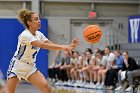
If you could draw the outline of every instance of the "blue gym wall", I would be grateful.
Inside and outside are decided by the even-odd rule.
[[[17,47],[18,36],[24,29],[24,28],[20,22],[16,19],[12,18],[14,19],[9,19],[5,18],[7,19],[0,19],[0,68],[2,71],[4,75],[5,80],[6,78],[6,74],[9,64],[10,61],[13,56],[14,53]],[[43,73],[46,78],[48,74],[47,67],[48,69],[48,50],[45,50],[41,49],[38,54],[36,64],[37,62],[37,68]],[[42,18],[41,21],[41,22],[42,25],[40,30],[47,38],[48,34],[47,32],[48,28],[48,24],[47,19]]]

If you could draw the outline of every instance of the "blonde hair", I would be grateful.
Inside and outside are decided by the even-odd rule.
[[[18,18],[21,23],[27,27],[25,28],[29,28],[29,26],[27,22],[29,21],[33,21],[31,19],[32,14],[36,14],[34,12],[24,9],[23,9],[19,11]]]

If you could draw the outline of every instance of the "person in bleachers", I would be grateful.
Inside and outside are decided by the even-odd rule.
[[[49,76],[49,77],[51,80],[53,84],[57,79],[60,79],[59,72],[59,71],[61,64],[62,59],[61,56],[61,51],[59,50],[60,51],[56,51],[55,63],[53,65],[49,66],[48,72]]]
[[[117,74],[120,69],[122,68],[123,62],[123,58],[119,50],[116,50],[114,51],[115,59],[114,65],[110,65],[110,69],[107,71],[106,76],[105,84],[107,89],[112,89],[110,90],[114,89],[117,78]]]
[[[102,73],[103,73],[105,69],[106,71],[107,62],[107,58],[108,57],[104,56],[104,51],[99,50],[96,55],[97,56],[95,60],[93,61],[95,61],[94,64],[92,71],[93,69],[94,78],[95,80],[93,81],[97,84],[95,86],[93,86],[93,88],[97,88],[101,89],[103,87],[104,83],[103,78],[102,80],[103,75]],[[97,80],[97,83],[96,82]]]
[[[58,71],[59,75],[59,79],[60,78],[58,82],[54,83],[57,85],[61,85],[65,84],[69,79],[70,81],[70,69],[71,67],[70,56],[69,52],[65,51],[64,52],[64,57],[62,57],[61,65],[59,71],[58,69],[59,73]]]
[[[66,72],[65,80],[63,81],[67,81],[70,80],[70,73],[71,65],[71,61],[70,60],[71,56],[67,51],[65,52],[64,53],[64,58],[62,59],[64,63],[60,68],[60,69],[64,69]],[[63,74],[65,73],[62,73],[63,78],[64,77]]]
[[[99,64],[98,63],[100,59],[98,58],[98,54],[100,51],[99,49],[95,55],[95,59],[94,57],[92,64],[92,68],[93,80],[94,86],[91,87],[94,88],[96,83],[97,83],[97,73],[99,69]]]
[[[77,79],[78,79],[77,83],[75,85],[76,87],[80,87],[83,82],[83,80],[81,76],[80,77],[80,72],[79,72],[82,68],[84,65],[86,61],[86,56],[84,52],[81,56],[79,56],[76,66]]]
[[[86,64],[88,64],[87,71],[85,75],[89,76],[88,77],[87,80],[88,78],[86,85],[83,87],[89,88],[93,88],[93,86],[95,86],[93,72],[92,71],[93,65],[94,59],[95,61],[95,56],[99,49],[97,48],[95,48],[94,53],[94,54],[90,51],[93,51],[89,48],[87,48],[86,51],[86,59],[88,59],[91,61],[89,63],[88,60],[87,60]],[[89,53],[90,53],[90,54],[89,55]]]
[[[77,70],[79,74],[80,78],[80,81],[78,86],[80,87],[84,87],[82,86],[84,85],[86,80],[84,72],[82,72],[82,70],[85,66],[86,68],[87,63],[86,65],[86,53],[84,51],[81,55],[81,60],[80,61],[81,65],[80,63],[80,68]]]
[[[105,82],[106,74],[110,66],[112,66],[115,59],[115,55],[112,53],[111,52],[109,48],[107,46],[105,49],[104,47],[104,52],[107,59],[107,63],[105,64],[103,69],[98,70],[98,83],[96,84],[96,88],[100,89],[104,89],[105,87]],[[100,83],[101,81],[101,85]]]
[[[106,74],[108,70],[110,65],[113,65],[113,63],[115,59],[115,57],[113,53],[111,53],[109,47],[105,47],[107,48],[104,48],[105,57],[107,58],[107,63],[105,64],[103,69],[98,70],[98,83],[96,84],[96,88],[100,89],[104,89],[105,87],[105,82]],[[100,83],[101,81],[101,85]]]
[[[80,55],[78,51],[74,51],[73,56],[75,57],[72,59],[71,60],[72,67],[70,71],[72,80],[73,86],[75,86],[79,83],[80,79],[79,72],[78,74],[78,69],[82,68],[81,67],[81,59]]]
[[[123,54],[123,61],[124,59],[122,68],[118,73],[118,74],[119,87],[118,87],[114,90],[123,90],[125,89],[122,87],[124,79],[125,81],[127,77],[129,83],[129,87],[126,89],[124,90],[127,91],[133,91],[133,78],[137,76],[140,76],[140,69],[139,71],[138,66],[135,60],[131,57],[129,57],[129,55],[127,51],[123,52],[122,56]]]
[[[91,73],[93,77],[93,83],[96,84],[97,82],[97,74],[99,67],[98,62],[99,60],[98,55],[99,51],[101,54],[101,49],[100,51],[97,47],[94,51],[94,56],[93,60],[92,65]],[[102,53],[104,54],[103,51]]]
[[[80,71],[80,73],[83,73],[84,77],[84,81],[85,79],[84,84],[83,86],[85,87],[88,87],[94,84],[93,83],[92,80],[93,82],[91,75],[90,77],[91,73],[91,70],[93,58],[94,58],[92,50],[88,48],[88,50],[87,48],[85,52],[86,54],[86,64]]]
[[[71,66],[70,73],[72,81],[72,83],[75,83],[77,78],[76,75],[77,77],[76,73],[75,69],[76,71],[76,65],[78,60],[79,54],[80,53],[75,51],[74,50],[73,55],[70,60],[71,62]]]

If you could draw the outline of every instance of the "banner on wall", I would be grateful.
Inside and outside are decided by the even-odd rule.
[[[128,39],[129,43],[140,43],[140,15],[136,16],[129,16],[128,21]]]

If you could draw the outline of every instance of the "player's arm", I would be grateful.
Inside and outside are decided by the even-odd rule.
[[[77,47],[75,46],[79,44],[79,38],[77,38],[73,40],[72,41],[70,45],[74,48]],[[45,43],[56,44],[52,42],[53,41],[47,40],[43,43]]]
[[[71,50],[72,48],[72,46],[68,45],[63,45],[55,44],[51,42],[48,42],[50,41],[43,43],[45,42],[41,42],[37,40],[32,42],[31,41],[31,45],[45,49],[56,50]]]
[[[43,43],[50,43],[54,44],[52,41],[48,40],[47,40]]]
[[[70,45],[62,45],[56,44],[49,40],[41,33],[40,32],[41,37],[41,41],[44,41],[44,43],[41,43],[38,41],[32,44],[34,45],[41,48],[46,49],[59,50],[68,50],[65,48],[69,48],[68,51],[71,47],[71,50],[76,47],[77,44],[78,46],[79,40],[78,38],[73,40],[72,41]]]

